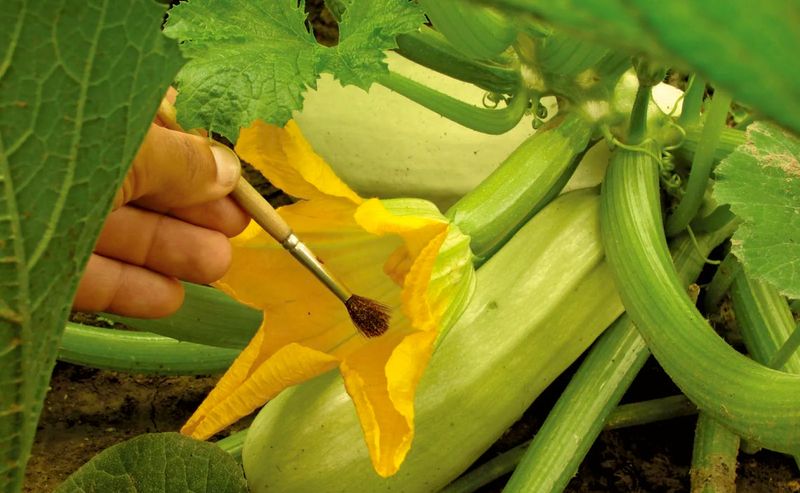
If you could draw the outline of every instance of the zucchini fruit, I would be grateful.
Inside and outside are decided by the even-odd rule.
[[[372,469],[355,411],[336,371],[283,392],[264,407],[248,432],[243,452],[243,461],[251,492],[364,491],[437,491],[465,470],[525,411],[538,394],[558,375],[623,311],[604,260],[599,234],[597,190],[591,188],[562,195],[536,215],[477,272],[476,290],[464,314],[441,341],[420,383],[415,401],[417,434],[408,457],[396,475],[383,480]],[[443,448],[442,443],[458,445]]]
[[[343,87],[331,77],[323,74],[317,84],[317,90],[306,93],[303,110],[294,114],[294,118],[312,146],[331,166],[338,176],[362,196],[425,198],[435,203],[443,210],[483,180],[528,136],[533,133],[531,116],[525,116],[514,129],[501,135],[487,135],[461,126],[378,84],[373,84],[368,93],[354,86]],[[391,70],[461,100],[480,105],[484,92],[474,86],[450,78],[412,62],[393,52],[387,52],[387,61]],[[550,114],[556,111],[551,105]]]
[[[514,150],[498,168],[477,187],[460,199],[447,213],[460,230],[471,237],[471,249],[475,255],[482,258],[489,257],[501,246],[529,219],[560,192],[573,173],[589,143],[594,127],[576,113],[569,113],[553,120]]]
[[[667,249],[660,208],[658,163],[650,156],[659,150],[651,143],[647,153],[619,149],[613,157],[603,184],[601,215],[604,246],[626,309],[659,363],[681,389],[700,409],[731,430],[745,438],[776,451],[796,453],[800,450],[800,376],[772,370],[757,363],[737,352],[717,335],[698,311],[677,276]]]

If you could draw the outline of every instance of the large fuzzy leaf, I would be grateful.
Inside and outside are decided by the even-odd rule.
[[[182,493],[247,493],[247,487],[241,468],[232,457],[214,444],[198,441],[173,432],[142,435],[104,450],[70,476],[56,491],[56,493]]]
[[[771,124],[755,123],[748,128],[747,141],[725,159],[716,169],[717,181],[714,194],[719,201],[730,204],[732,211],[744,221],[732,239],[732,251],[742,262],[750,275],[767,281],[792,298],[800,298],[800,139]]]
[[[62,331],[78,281],[114,195],[156,111],[160,98],[183,61],[177,48],[162,36],[159,30],[163,9],[150,0],[141,0],[119,3],[103,0],[37,2],[9,0],[0,11],[0,492],[18,492]]]
[[[418,28],[425,19],[416,5],[408,0],[346,0],[341,3],[346,9],[341,19],[339,43],[333,47],[320,46],[306,26],[304,3],[293,0],[274,0],[263,2],[253,2],[249,0],[209,0],[184,3],[171,9],[165,33],[181,41],[183,52],[190,60],[178,76],[180,94],[177,103],[180,122],[186,128],[204,128],[218,132],[233,140],[237,140],[240,128],[247,127],[257,119],[280,125],[286,124],[293,110],[301,109],[305,90],[315,85],[320,72],[332,73],[344,84],[353,84],[365,89],[380,75],[387,71],[383,51],[395,47],[395,36]]]

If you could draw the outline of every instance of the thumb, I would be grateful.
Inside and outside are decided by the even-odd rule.
[[[241,166],[236,154],[224,145],[211,143],[205,138],[165,128],[152,124],[114,201],[114,209],[134,200],[140,205],[156,210],[164,210],[195,205],[222,198],[233,190],[240,176]]]

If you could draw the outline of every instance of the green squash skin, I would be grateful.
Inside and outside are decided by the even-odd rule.
[[[502,135],[484,134],[459,125],[378,84],[373,84],[368,93],[354,86],[343,87],[331,76],[323,74],[314,90],[305,95],[303,110],[294,113],[293,117],[316,152],[324,158],[342,180],[364,197],[415,197],[430,200],[444,210],[488,176],[520,143],[533,133],[531,117],[526,115],[514,129]],[[391,51],[386,53],[386,61],[392,71],[479,107],[484,91],[469,84],[455,80],[416,64]],[[550,98],[547,105],[550,114],[556,114],[554,99]]]
[[[286,391],[263,408],[250,429],[244,446],[243,463],[251,492],[343,492],[364,491],[420,492],[437,491],[469,467],[525,410],[550,382],[572,363],[623,310],[605,261],[600,237],[598,191],[593,189],[565,193],[541,211],[477,272],[476,290],[466,310],[440,343],[420,383],[415,402],[416,435],[410,452],[398,473],[387,479],[380,478],[373,470],[351,399],[346,393],[337,370]]]

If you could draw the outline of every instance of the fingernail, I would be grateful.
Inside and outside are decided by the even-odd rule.
[[[211,146],[211,151],[215,160],[217,168],[217,173],[216,178],[219,185],[226,188],[232,188],[237,182],[241,173],[241,164],[236,154],[229,148],[225,145],[213,142]]]

